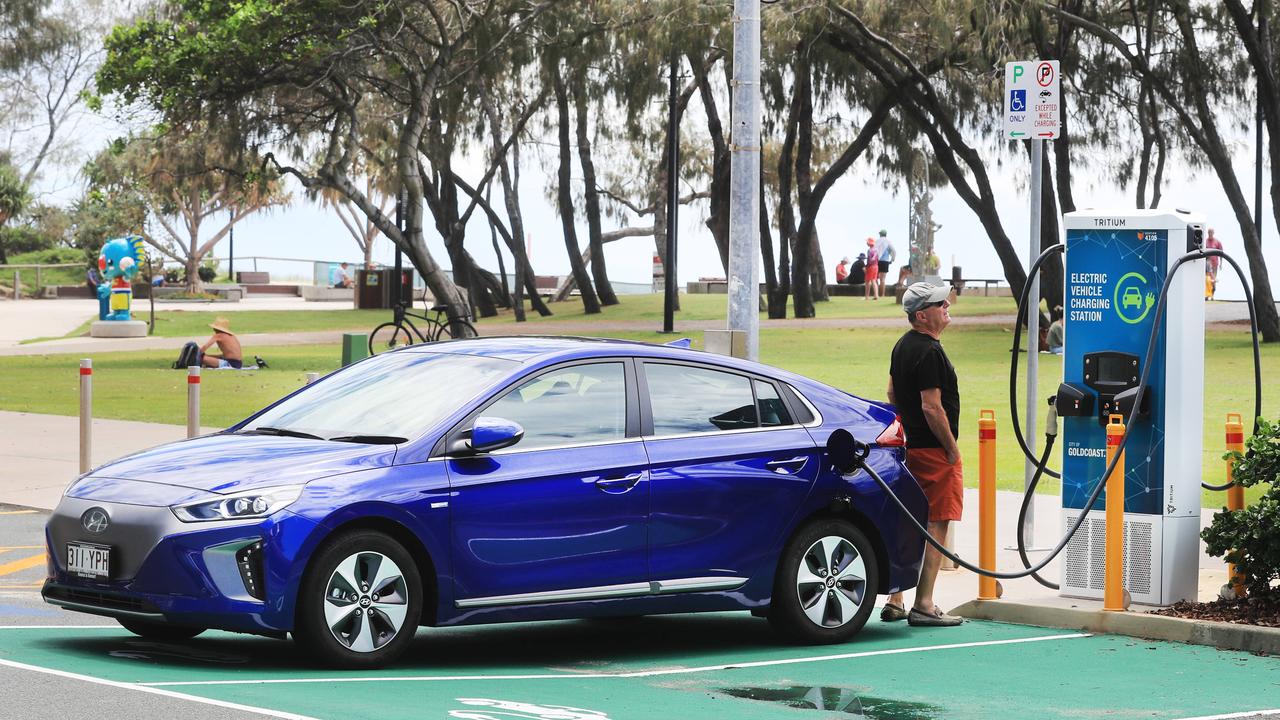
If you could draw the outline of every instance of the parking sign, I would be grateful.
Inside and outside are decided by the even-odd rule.
[[[1006,137],[1010,139],[1053,139],[1059,137],[1061,106],[1059,67],[1058,61],[1019,61],[1006,64],[1004,103],[1004,125]]]

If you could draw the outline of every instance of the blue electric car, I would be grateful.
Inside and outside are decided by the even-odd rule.
[[[412,346],[364,360],[305,387],[224,432],[153,448],[101,466],[72,483],[46,526],[50,573],[42,592],[47,601],[71,610],[109,616],[143,637],[183,640],[211,628],[283,637],[287,633],[329,665],[370,668],[390,662],[409,646],[417,627],[566,618],[739,610],[765,616],[790,637],[808,643],[844,642],[864,625],[877,595],[915,586],[923,553],[923,542],[866,472],[843,476],[832,467],[824,446],[837,427],[872,445],[869,461],[923,524],[927,500],[903,465],[903,431],[892,408],[765,365],[689,350],[631,342],[560,338],[485,338]]]

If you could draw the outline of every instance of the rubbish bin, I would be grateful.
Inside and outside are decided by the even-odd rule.
[[[390,283],[392,271],[388,269],[358,269],[356,275],[356,305],[358,309],[383,309],[390,308]]]

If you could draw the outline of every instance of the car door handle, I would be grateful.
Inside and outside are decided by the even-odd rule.
[[[617,494],[623,493],[632,489],[644,476],[644,472],[640,471],[619,477],[602,478],[596,481],[596,486],[601,490],[605,492]]]
[[[798,472],[807,464],[808,456],[797,456],[792,458],[776,460],[766,463],[767,467],[774,472],[780,474],[793,474]]]

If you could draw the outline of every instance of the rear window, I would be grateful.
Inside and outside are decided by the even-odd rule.
[[[754,428],[759,426],[751,380],[744,376],[694,366],[644,363],[653,417],[654,435],[659,436],[703,433]]]

